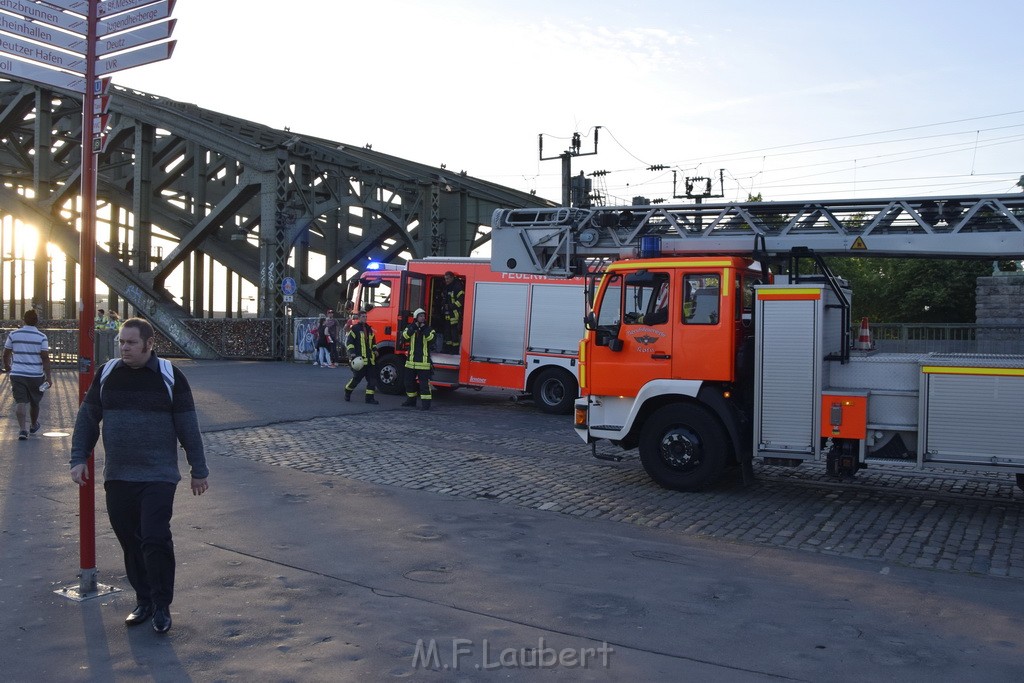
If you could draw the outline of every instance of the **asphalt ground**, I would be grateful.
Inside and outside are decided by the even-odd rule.
[[[360,388],[347,404],[340,388],[350,373],[287,363],[176,361],[194,385],[211,471],[211,491],[198,499],[180,486],[173,524],[178,567],[173,629],[166,636],[122,623],[135,604],[97,486],[97,566],[99,582],[116,591],[78,602],[61,590],[79,584],[79,493],[67,474],[70,434],[77,408],[77,373],[59,370],[43,404],[43,435],[19,443],[7,378],[0,379],[0,585],[0,670],[7,681],[249,681],[484,680],[708,681],[1019,680],[1024,660],[1024,497],[1009,476],[942,473],[925,477],[862,471],[853,482],[834,482],[815,469],[758,468],[758,481],[746,487],[733,476],[707,492],[682,494],[655,487],[632,456],[618,463],[593,459],[565,417],[549,416],[498,391],[456,391],[437,395],[431,412],[401,408],[402,397],[380,396],[381,406],[365,405]]]

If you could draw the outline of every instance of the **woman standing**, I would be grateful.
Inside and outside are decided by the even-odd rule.
[[[331,361],[330,352],[330,348],[333,343],[327,323],[326,316],[322,315],[318,318],[317,335],[316,354],[317,360],[314,364],[326,368],[332,368],[337,367]]]

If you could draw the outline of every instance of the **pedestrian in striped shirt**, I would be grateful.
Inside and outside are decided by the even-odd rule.
[[[30,433],[35,434],[40,428],[40,404],[43,393],[51,381],[48,338],[37,329],[38,315],[34,308],[25,312],[23,317],[24,325],[9,334],[5,341],[3,355],[3,366],[9,374],[16,414],[19,425],[19,440],[27,440]]]

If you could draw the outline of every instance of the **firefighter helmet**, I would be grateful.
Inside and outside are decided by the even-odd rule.
[[[425,316],[426,314],[425,310],[421,308],[419,308],[414,311],[413,315],[414,319],[419,317],[418,316],[422,314]]]
[[[350,363],[351,368],[357,372],[361,370],[365,367],[365,361],[362,357],[358,356],[352,359]]]

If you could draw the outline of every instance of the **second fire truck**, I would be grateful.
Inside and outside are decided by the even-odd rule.
[[[451,271],[464,289],[460,336],[457,353],[447,353],[441,338],[432,353],[433,376],[430,384],[440,388],[468,387],[509,389],[516,392],[513,397],[530,396],[543,412],[569,414],[579,393],[576,374],[579,341],[583,335],[584,288],[582,282],[537,274],[493,273],[489,260],[476,258],[434,257],[411,260],[405,265],[373,264],[350,284],[349,301],[366,311],[378,343],[379,386],[384,393],[404,393],[405,345],[400,334],[416,309],[423,308],[434,330],[444,331],[444,274]]]
[[[901,354],[851,350],[851,291],[846,281],[831,272],[821,254],[1007,259],[1024,258],[1024,195],[972,196],[818,202],[499,210],[492,221],[492,267],[505,272],[577,277],[601,267],[579,352],[581,397],[575,404],[575,430],[586,443],[606,441],[625,449],[637,449],[644,468],[654,481],[671,489],[695,490],[713,483],[729,466],[738,465],[748,478],[755,460],[782,466],[823,460],[830,474],[849,477],[863,467],[890,466],[918,472],[944,468],[1009,472],[1024,489],[1024,357],[992,354]],[[786,276],[773,276],[767,265],[782,256]]]

